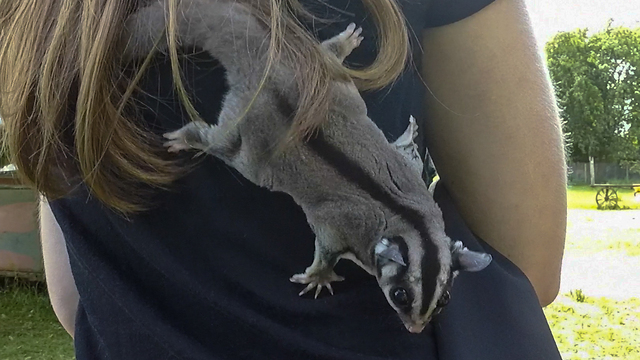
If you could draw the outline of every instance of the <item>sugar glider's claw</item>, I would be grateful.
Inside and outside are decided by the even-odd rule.
[[[348,53],[359,46],[363,39],[363,36],[360,36],[362,32],[362,28],[356,28],[356,23],[351,23],[347,28],[347,29],[340,34],[338,36],[348,49]]]
[[[168,152],[178,152],[182,150],[189,150],[191,147],[187,144],[181,141],[177,140],[172,140],[164,143],[164,147],[166,147]]]
[[[313,289],[316,285],[315,283],[310,283],[297,295],[302,296]]]
[[[326,286],[329,291],[331,295],[334,295],[334,292],[330,283],[328,283],[327,286]]]
[[[299,293],[299,296],[302,296],[310,291],[315,287],[316,289],[314,296],[315,299],[317,299],[321,292],[323,288],[323,287],[327,286],[326,287],[329,291],[331,295],[334,295],[334,292],[330,283],[328,283],[325,285],[313,283],[309,283],[306,288]]]
[[[321,275],[319,274],[314,274],[310,275],[304,274],[299,274],[293,275],[290,279],[291,282],[303,284],[308,284],[299,294],[299,296],[302,296],[315,288],[316,290],[313,298],[317,298],[320,294],[323,288],[326,287],[333,296],[335,294],[331,285],[331,282],[336,281],[343,281],[344,277],[339,276],[332,271],[330,273]]]
[[[191,148],[191,147],[185,140],[183,132],[180,130],[172,132],[163,134],[163,137],[168,140],[163,144],[167,149],[168,152],[178,152],[182,150],[187,150]]]

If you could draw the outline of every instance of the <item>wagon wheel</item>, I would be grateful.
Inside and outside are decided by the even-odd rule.
[[[618,199],[617,190],[610,188],[601,188],[596,195],[596,202],[599,208],[616,209],[618,206]]]

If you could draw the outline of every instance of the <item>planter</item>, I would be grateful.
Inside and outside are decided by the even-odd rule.
[[[42,255],[37,217],[37,196],[36,192],[19,184],[13,177],[5,175],[0,175],[0,275],[7,276],[17,276],[38,279],[42,277],[43,271]]]

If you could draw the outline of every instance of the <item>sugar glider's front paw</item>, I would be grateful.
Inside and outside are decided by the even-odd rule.
[[[354,49],[359,46],[363,39],[361,35],[362,31],[362,28],[356,28],[356,24],[351,23],[343,32],[327,40],[322,43],[326,50],[332,53],[342,62],[352,51]]]
[[[339,34],[337,37],[342,44],[344,53],[349,54],[351,53],[351,51],[358,47],[364,38],[360,36],[362,32],[362,28],[356,28],[356,24],[351,23],[346,30]]]
[[[423,170],[423,161],[418,151],[418,147],[414,140],[418,134],[418,126],[414,117],[411,115],[409,124],[404,133],[394,142],[392,144],[400,154],[404,156],[409,162],[412,167],[421,174]]]
[[[326,287],[333,296],[334,292],[330,282],[337,281],[343,281],[344,277],[339,276],[332,270],[324,272],[312,273],[308,271],[303,274],[299,274],[293,275],[289,280],[294,283],[307,284],[307,287],[298,294],[301,296],[305,294],[315,288],[316,288],[315,295],[314,297],[317,298],[323,288]]]

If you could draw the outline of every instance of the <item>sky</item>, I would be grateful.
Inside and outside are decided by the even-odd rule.
[[[541,48],[555,34],[560,31],[569,31],[579,28],[587,28],[591,31],[597,31],[605,27],[608,19],[614,19],[613,26],[624,26],[632,28],[640,28],[640,0],[525,0],[527,5],[538,43]]]

